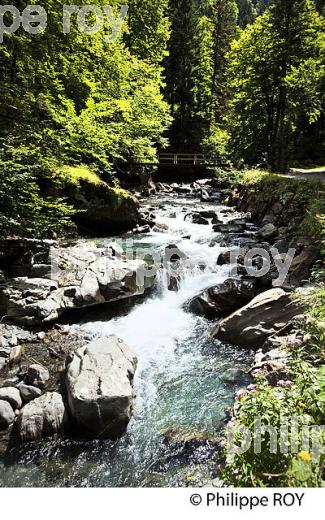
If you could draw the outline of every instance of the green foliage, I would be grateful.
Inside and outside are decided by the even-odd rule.
[[[51,164],[37,160],[37,154],[31,154],[29,149],[21,147],[12,151],[8,150],[0,152],[0,235],[37,238],[43,238],[75,232],[70,217],[76,213],[63,199],[52,196],[44,196],[40,188],[39,179],[43,176],[49,175],[51,171]]]
[[[91,170],[86,166],[82,165],[80,166],[63,166],[58,173],[59,177],[71,184],[78,186],[81,181],[86,182],[96,185],[105,184],[96,173]]]
[[[230,165],[231,163],[229,152],[229,136],[228,132],[224,129],[216,125],[213,125],[208,136],[203,139],[202,145],[202,149],[207,159],[213,164]]]
[[[129,8],[128,17],[128,29],[125,38],[126,43],[133,55],[140,59],[145,60],[154,65],[160,66],[163,58],[167,56],[167,42],[169,38],[169,29],[170,23],[167,14],[168,0],[152,0],[149,2],[146,0],[130,0],[128,3]]]
[[[319,461],[312,461],[311,453],[303,451],[302,424],[318,424],[322,418],[318,413],[314,414],[313,409],[315,403],[320,404],[325,396],[324,388],[320,389],[316,371],[309,366],[303,368],[308,371],[304,373],[304,381],[302,382],[297,378],[294,385],[286,387],[271,387],[262,379],[258,382],[254,393],[247,392],[240,402],[240,411],[237,412],[234,429],[236,443],[239,447],[244,439],[238,425],[245,426],[253,435],[256,419],[260,417],[264,426],[269,425],[274,428],[277,434],[277,445],[275,449],[272,445],[269,432],[261,432],[261,450],[254,449],[254,441],[244,454],[228,454],[226,449],[227,464],[223,474],[227,484],[243,487],[279,487],[286,486],[319,487],[322,482],[322,463],[324,457]],[[282,423],[290,425],[293,417],[298,422],[298,453],[292,455],[291,450],[280,450],[280,434]],[[292,445],[294,432],[289,426],[288,433],[288,447]],[[305,389],[307,379],[310,395],[312,399],[306,399]],[[306,471],[302,478],[301,471],[301,462],[304,462]]]
[[[318,487],[324,484],[322,480],[323,472],[324,454],[317,460],[313,455],[313,441],[315,446],[316,438],[312,432],[307,449],[304,444],[304,425],[323,425],[325,417],[325,376],[324,365],[318,368],[305,360],[304,352],[307,347],[302,348],[287,344],[292,356],[291,361],[291,385],[271,387],[262,375],[258,380],[254,392],[246,392],[241,399],[236,414],[234,428],[236,444],[240,446],[243,439],[239,425],[245,426],[253,435],[256,419],[261,418],[262,424],[269,425],[275,429],[277,437],[276,448],[272,445],[269,431],[261,432],[261,450],[254,449],[254,441],[245,453],[239,454],[228,453],[229,445],[226,449],[227,464],[223,476],[228,484],[239,486],[280,487],[284,486],[301,487]],[[292,420],[296,420],[298,438],[297,453],[291,453],[291,447],[296,438],[295,429],[289,426],[287,439],[284,440],[289,449],[280,449],[281,429],[284,425],[292,425]],[[325,436],[317,439],[324,445]]]
[[[317,122],[321,114],[322,86],[324,79],[324,21],[317,13],[310,0],[274,0],[268,10],[243,32],[238,40],[233,43],[230,55],[230,86],[232,95],[228,120],[232,136],[232,149],[234,153],[251,164],[262,159],[266,154],[269,162],[275,169],[282,171],[286,169],[294,138],[303,123],[307,127]]]
[[[263,189],[268,191],[274,195],[274,199],[289,202],[302,210],[304,217],[300,225],[299,231],[314,238],[321,247],[324,243],[325,231],[324,227],[325,201],[322,195],[324,187],[321,181],[304,179],[293,179],[267,171],[258,169],[248,169],[234,172],[231,178],[231,182],[232,186],[241,185],[245,186],[253,192]]]
[[[104,42],[109,29],[90,35],[79,32],[75,23],[71,23],[71,33],[63,36],[61,27],[62,1],[52,0],[47,3],[48,18],[51,22],[44,34],[32,35],[22,31],[6,37],[0,49],[2,84],[0,103],[2,108],[1,119],[2,136],[11,135],[27,145],[40,145],[44,153],[54,155],[63,163],[71,161],[93,164],[105,171],[114,171],[116,166],[131,159],[153,158],[153,144],[160,142],[162,134],[169,125],[168,105],[163,101],[160,91],[161,85],[161,71],[150,63],[150,52],[156,45],[152,42],[145,47],[142,59],[123,42],[123,35],[113,43]],[[147,25],[142,27],[143,39],[146,33],[157,29],[157,24],[153,27]],[[122,1],[115,0],[113,4],[117,13]],[[96,4],[102,6],[105,2],[97,0]],[[162,11],[157,4],[157,11]]]
[[[268,186],[277,197],[287,197],[306,207],[310,232],[321,246],[322,258],[311,279],[311,285],[297,290],[291,297],[305,309],[304,317],[297,322],[296,334],[289,338],[286,345],[289,357],[289,372],[290,384],[271,387],[263,374],[258,377],[254,391],[244,393],[235,408],[235,426],[243,425],[253,434],[255,418],[261,417],[262,423],[275,428],[279,439],[284,417],[285,424],[292,424],[292,420],[298,421],[298,429],[299,453],[286,453],[277,446],[275,452],[271,450],[270,437],[267,432],[262,435],[262,449],[260,453],[255,453],[253,444],[244,454],[229,454],[229,446],[224,449],[227,462],[223,474],[227,484],[241,486],[282,487],[321,487],[325,486],[323,470],[325,456],[321,455],[319,460],[313,458],[312,442],[320,441],[323,449],[325,445],[325,434],[317,438],[311,436],[309,448],[303,446],[303,425],[323,425],[325,420],[325,271],[324,267],[325,249],[325,201],[318,196],[321,184],[308,181],[295,181],[257,170],[237,174],[237,180],[252,190],[259,190],[262,184]],[[236,440],[240,446],[241,434],[237,431]],[[293,440],[290,431],[288,441]],[[302,226],[307,226],[305,218]]]
[[[4,146],[25,151],[29,163],[13,157],[3,171],[17,172],[25,176],[1,180],[3,187],[10,182],[19,190],[17,201],[17,215],[31,211],[31,221],[42,212],[31,207],[43,207],[38,198],[44,183],[55,183],[58,179],[50,177],[64,165],[86,165],[99,174],[101,178],[113,184],[120,172],[128,171],[131,164],[139,162],[156,162],[156,147],[166,145],[164,134],[170,123],[169,108],[161,93],[162,79],[161,61],[166,51],[166,43],[168,36],[168,21],[164,15],[166,4],[142,2],[141,9],[133,10],[124,25],[124,30],[115,42],[107,43],[105,38],[112,33],[108,25],[94,35],[80,33],[73,15],[70,34],[62,33],[62,12],[64,3],[60,0],[47,0],[48,27],[43,34],[31,35],[21,29],[13,34],[4,36],[4,41],[0,46],[0,73],[2,79],[0,97],[0,138]],[[116,15],[124,1],[114,0],[110,3]],[[62,207],[58,201],[58,208],[52,205],[43,214],[53,214],[56,219],[56,211]],[[3,205],[3,216],[15,217],[15,213],[7,213],[11,205]],[[28,225],[18,227],[21,233],[32,233]],[[96,0],[94,4],[101,7],[107,3],[103,0]],[[80,0],[77,5],[89,5],[85,0]],[[9,232],[3,225],[3,233]],[[42,222],[41,227],[45,230],[46,226]]]
[[[238,7],[239,9],[239,13],[238,22],[241,28],[244,28],[249,24],[253,23],[255,19],[256,15],[256,13],[254,5],[253,0],[237,0]]]
[[[170,134],[172,147],[176,150],[200,151],[203,139],[207,138],[213,130],[215,124],[220,125],[226,109],[228,95],[227,82],[227,55],[231,42],[236,35],[236,25],[238,12],[235,0],[172,0],[170,4],[171,36],[168,47],[169,51],[169,56],[165,63],[166,71],[166,97],[171,106],[174,119]]]

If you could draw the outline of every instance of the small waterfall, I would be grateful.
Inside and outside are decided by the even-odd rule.
[[[231,404],[236,386],[223,383],[222,374],[229,368],[243,368],[248,366],[249,354],[226,345],[210,342],[208,332],[211,324],[201,317],[195,316],[186,310],[186,303],[206,289],[223,281],[229,276],[229,266],[217,267],[218,246],[210,247],[210,243],[215,234],[211,222],[207,225],[200,225],[184,219],[189,212],[207,209],[218,212],[223,208],[209,204],[200,205],[197,200],[190,199],[152,197],[147,203],[155,214],[158,227],[146,235],[135,235],[133,246],[147,252],[153,250],[163,255],[165,248],[174,243],[184,255],[177,271],[179,278],[179,290],[175,292],[168,290],[167,272],[163,267],[157,273],[156,292],[137,305],[126,315],[89,322],[75,327],[81,327],[98,336],[115,334],[123,339],[138,355],[138,367],[134,382],[134,414],[125,436],[117,441],[90,441],[71,439],[57,440],[23,449],[17,465],[11,466],[10,479],[18,487],[22,485],[67,486],[186,486],[186,476],[195,474],[204,483],[216,469],[214,450],[209,444],[199,447],[189,454],[174,452],[164,441],[163,432],[170,428],[181,431],[187,428],[198,432],[207,431],[214,434],[218,425],[225,417],[224,408]]]
[[[168,290],[168,274],[165,269],[159,270],[157,274],[157,294],[131,311],[129,315],[116,318],[108,322],[94,322],[83,325],[87,330],[97,336],[115,334],[120,337],[135,350],[139,358],[139,366],[156,359],[163,363],[171,357],[176,345],[190,336],[196,326],[197,320],[184,310],[184,305],[194,297],[206,289],[224,281],[229,274],[229,266],[216,266],[216,260],[218,253],[218,249],[209,247],[213,234],[212,225],[206,226],[192,223],[183,219],[188,212],[188,208],[178,212],[175,219],[168,216],[173,208],[168,206],[163,210],[157,210],[157,223],[166,226],[169,230],[163,233],[154,231],[144,237],[137,240],[138,245],[156,249],[163,255],[165,247],[174,243],[186,257],[175,270],[180,279],[179,290],[175,292]]]

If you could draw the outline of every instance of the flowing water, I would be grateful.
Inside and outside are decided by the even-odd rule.
[[[130,310],[128,314],[105,320],[88,322],[78,325],[97,336],[115,334],[124,340],[138,355],[138,366],[134,383],[134,413],[126,435],[116,442],[75,440],[46,441],[26,446],[17,451],[0,466],[2,486],[185,486],[190,477],[196,485],[201,485],[218,475],[219,452],[214,442],[171,445],[166,442],[163,433],[172,429],[178,435],[190,432],[214,438],[225,420],[225,407],[232,404],[234,393],[238,386],[224,383],[221,376],[229,368],[247,368],[249,361],[249,353],[209,340],[208,334],[211,322],[190,313],[186,308],[186,303],[203,290],[225,280],[229,275],[228,266],[216,266],[218,247],[209,247],[213,235],[212,224],[208,226],[194,224],[183,218],[192,210],[205,209],[222,210],[221,206],[198,203],[197,199],[154,196],[146,203],[153,208],[157,223],[168,227],[165,232],[153,231],[146,235],[136,236],[133,247],[141,251],[163,252],[168,245],[175,243],[188,258],[181,270],[180,288],[178,292],[169,292],[166,273],[163,268],[158,273],[154,291]]]

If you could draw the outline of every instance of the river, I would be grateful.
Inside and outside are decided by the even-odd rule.
[[[120,337],[138,354],[138,366],[134,383],[134,413],[126,435],[118,441],[86,441],[79,439],[50,440],[23,446],[0,463],[1,486],[68,486],[133,487],[184,486],[191,482],[201,486],[217,477],[220,458],[218,449],[213,440],[226,418],[225,407],[232,405],[234,393],[240,386],[223,382],[222,376],[228,368],[248,369],[251,353],[209,340],[210,321],[186,311],[186,303],[203,290],[225,280],[229,275],[229,266],[216,266],[216,260],[219,247],[210,247],[211,240],[215,235],[211,225],[194,224],[184,217],[193,210],[214,210],[220,215],[225,208],[217,203],[202,203],[190,196],[161,195],[145,200],[145,206],[155,214],[157,224],[163,225],[163,231],[154,230],[147,234],[134,236],[134,248],[163,253],[167,245],[176,244],[189,260],[181,272],[179,292],[169,291],[165,269],[159,270],[154,290],[125,314],[107,320],[101,311],[100,321],[85,321],[74,326],[83,328],[97,336],[115,334]],[[190,432],[194,434],[204,433],[211,441],[183,444],[168,444],[164,438],[164,432],[173,430],[178,435]]]

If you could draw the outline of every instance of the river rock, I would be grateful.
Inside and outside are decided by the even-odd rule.
[[[208,290],[208,300],[214,307],[219,315],[224,315],[237,309],[251,300],[256,295],[256,280],[252,278],[233,279],[231,277],[224,282]]]
[[[248,383],[249,379],[249,377],[244,371],[240,369],[239,369],[234,368],[226,370],[221,376],[221,380],[225,383],[230,384],[243,384],[243,382]]]
[[[138,234],[146,234],[150,233],[151,229],[150,225],[146,224],[146,225],[136,227],[133,231],[133,233]]]
[[[21,409],[13,431],[13,438],[18,441],[23,442],[34,441],[46,437],[55,435],[63,432],[67,418],[62,397],[58,392],[47,393],[29,403]]]
[[[214,306],[203,296],[199,296],[197,297],[192,299],[189,304],[189,310],[196,315],[205,317],[208,319],[213,319],[217,317],[218,315]]]
[[[181,261],[181,260],[185,260],[187,257],[178,247],[176,244],[169,244],[165,249],[165,262],[177,263]]]
[[[206,190],[201,190],[201,201],[204,202],[209,202],[211,201],[211,197],[208,191]]]
[[[23,345],[19,345],[12,348],[11,348],[10,352],[9,361],[11,365],[13,365],[19,362],[24,352],[24,347]]]
[[[14,410],[21,408],[22,404],[22,400],[18,389],[13,387],[3,387],[5,388],[0,388],[0,401],[7,401],[11,406]]]
[[[34,364],[35,365],[30,365],[27,371],[27,373],[25,377],[25,383],[28,385],[36,387],[43,388],[45,387],[49,379],[49,371],[44,367],[40,365]]]
[[[73,201],[75,207],[81,211],[74,216],[75,222],[83,228],[96,234],[95,236],[109,236],[114,233],[127,231],[133,228],[138,221],[139,217],[139,201],[130,193],[124,190],[115,189],[102,182],[97,184],[79,181],[77,189],[74,183],[65,187],[65,195],[68,195],[69,200]]]
[[[190,448],[192,449],[203,445],[209,443],[216,443],[216,437],[213,433],[206,431],[201,431],[191,427],[180,427],[172,427],[168,428],[162,432],[165,442],[171,445],[180,445],[184,448]]]
[[[249,303],[218,323],[211,332],[212,339],[213,338],[243,347],[250,348],[255,348],[262,345],[268,337],[276,333],[288,324],[294,316],[302,313],[302,310],[297,303],[292,302],[288,293],[281,289],[277,288],[264,292],[256,297]]]
[[[172,292],[178,292],[178,291],[180,287],[180,282],[181,280],[179,275],[172,274],[168,273],[168,290]]]
[[[319,248],[313,246],[309,246],[304,248],[300,254],[294,258],[291,264],[289,271],[289,283],[294,286],[298,287],[302,281],[308,279],[312,268],[316,262],[319,256]]]
[[[219,224],[215,224],[212,229],[216,232],[224,234],[228,233],[232,233],[236,234],[244,232],[245,226],[241,224],[232,223],[230,222],[231,223]]]
[[[135,355],[123,341],[115,336],[109,336],[95,340],[85,347],[77,351],[67,369],[66,380],[67,395],[71,414],[78,428],[78,432],[87,436],[96,437],[115,438],[120,437],[125,431],[132,414],[133,392],[132,385],[137,363],[137,359]]]
[[[175,185],[175,187],[173,188],[176,193],[183,194],[189,194],[193,191],[192,190],[189,186],[183,186]]]
[[[153,231],[163,233],[168,232],[169,228],[168,225],[164,224],[160,224],[158,223],[153,227]]]
[[[216,224],[220,222],[219,220],[216,212],[212,210],[202,210],[198,212],[200,216],[206,219],[211,219],[216,220],[212,222]]]
[[[200,295],[192,299],[189,305],[190,311],[198,315],[206,317],[208,319],[212,319],[217,317],[224,316],[230,312],[232,312],[250,301],[256,295],[256,280],[252,278],[234,279],[230,278],[224,282],[205,291]]]
[[[270,223],[268,223],[258,231],[257,235],[265,240],[268,240],[274,237],[278,234],[278,229],[274,224]]]
[[[8,344],[7,346],[0,346],[0,358],[5,358],[5,359],[9,358],[10,354],[11,348]]]
[[[17,278],[9,280],[0,288],[0,314],[6,315],[12,320],[21,324],[31,325],[47,323],[56,320],[68,309],[76,309],[118,300],[141,294],[154,283],[154,276],[146,276],[147,268],[146,263],[142,260],[131,260],[114,255],[110,247],[96,247],[93,242],[85,242],[81,241],[70,247],[57,247],[51,249],[52,267],[52,279],[34,278]]]
[[[208,220],[199,214],[192,214],[191,217],[192,223],[195,224],[205,225],[209,225],[209,224]]]
[[[9,403],[9,402],[2,400],[0,400],[0,431],[5,430],[14,422],[15,418],[15,414],[13,409]]]
[[[22,381],[17,387],[24,402],[27,403],[41,396],[42,395],[42,391],[40,388],[24,384]]]
[[[10,387],[16,387],[18,384],[20,380],[18,376],[12,376],[4,380],[1,384],[1,388]]]

